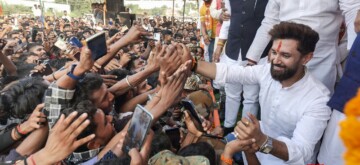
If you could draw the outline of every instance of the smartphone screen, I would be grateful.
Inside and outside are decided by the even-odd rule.
[[[195,106],[191,100],[187,99],[183,99],[181,102],[185,109],[189,111],[190,112],[192,117],[200,124],[202,124],[203,120],[202,121],[195,109]]]
[[[106,42],[105,32],[100,32],[102,33],[98,33],[92,36],[87,39],[86,40],[88,48],[91,50],[92,56],[92,57],[94,61],[100,58],[106,54],[107,53],[107,49]]]
[[[81,42],[75,37],[71,37],[69,40],[69,42],[70,44],[79,48],[81,48],[83,46]]]
[[[67,49],[67,45],[66,44],[64,40],[63,42],[63,40],[59,38],[55,43],[54,45],[60,49],[62,50],[66,50]]]
[[[140,150],[143,143],[150,128],[153,118],[152,114],[149,112],[142,106],[138,104],[134,112],[128,128],[127,134],[126,134],[122,150],[126,153],[128,153],[132,148],[136,148]]]
[[[154,33],[154,37],[153,37],[156,41],[160,41],[160,33]]]

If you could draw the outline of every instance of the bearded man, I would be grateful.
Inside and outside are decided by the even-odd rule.
[[[226,64],[216,63],[198,62],[194,69],[198,73],[222,83],[235,83],[253,85],[251,84],[260,84],[259,100],[261,108],[261,121],[259,122],[253,115],[249,114],[248,118],[243,118],[237,124],[234,130],[235,137],[239,140],[247,140],[252,139],[254,143],[245,150],[246,159],[251,164],[302,164],[315,163],[316,145],[322,136],[330,116],[331,112],[327,104],[330,92],[320,81],[313,77],[307,69],[305,65],[312,59],[319,37],[318,33],[306,25],[288,22],[284,22],[275,25],[269,33],[272,38],[273,43],[269,55],[269,63],[265,65],[255,66],[227,66]],[[232,155],[224,152],[221,159],[232,159]]]

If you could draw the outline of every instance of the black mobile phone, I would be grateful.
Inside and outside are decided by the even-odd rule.
[[[153,115],[149,112],[142,106],[138,104],[134,112],[124,140],[123,146],[122,148],[123,152],[128,153],[132,148],[136,148],[140,150],[143,143],[150,128],[153,119]]]
[[[223,140],[224,138],[225,137],[221,137],[209,134],[204,133],[202,136],[211,138]]]
[[[107,49],[106,40],[105,32],[100,32],[102,33],[98,33],[92,36],[87,39],[86,40],[87,45],[90,50],[91,50],[92,56],[92,57],[94,61],[100,58],[106,54],[107,53]]]
[[[46,76],[52,74],[53,72],[52,68],[51,68],[50,64],[46,63],[45,66],[46,67],[44,72],[41,74]]]
[[[182,101],[181,99],[181,103],[185,109],[189,111],[192,117],[201,125],[203,121],[199,116],[195,109],[195,106],[191,100],[187,99],[183,99]]]

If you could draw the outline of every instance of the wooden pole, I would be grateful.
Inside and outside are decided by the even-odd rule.
[[[174,12],[175,0],[173,0],[173,4],[172,13],[172,17],[174,18]],[[175,19],[172,19],[172,27],[174,25],[174,21]]]
[[[184,20],[185,10],[186,0],[184,0],[183,11],[183,23],[184,25]]]
[[[106,0],[104,0],[103,14],[103,20],[105,26],[106,24],[106,9],[107,11],[106,4]]]

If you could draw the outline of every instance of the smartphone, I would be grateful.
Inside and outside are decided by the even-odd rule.
[[[79,41],[80,40],[75,37],[71,37],[69,40],[69,42],[70,44],[79,48],[81,48],[83,46],[81,42]]]
[[[136,148],[140,150],[142,145],[150,128],[153,119],[153,115],[149,112],[142,106],[138,104],[136,107],[129,125],[124,141],[123,146],[122,148],[123,152],[128,153],[132,148]]]
[[[191,100],[187,99],[183,99],[182,101],[181,99],[181,103],[185,109],[189,111],[192,117],[201,125],[203,121],[199,116],[195,109],[195,106]]]
[[[160,41],[160,33],[154,33],[153,38],[155,39],[153,40]]]
[[[94,61],[100,58],[106,54],[107,52],[107,48],[106,41],[105,32],[101,32],[92,36],[87,39],[86,40],[87,45],[90,50],[91,50],[92,56],[92,57]]]
[[[44,72],[41,74],[46,76],[52,74],[53,72],[52,68],[51,68],[50,64],[46,63],[45,66],[46,67]]]
[[[67,49],[67,45],[65,41],[60,38],[54,43],[55,46],[62,50],[66,50]]]
[[[171,141],[173,147],[177,149],[181,148],[180,147],[180,129],[178,128],[171,128],[166,130],[165,129],[165,134],[168,136]]]

